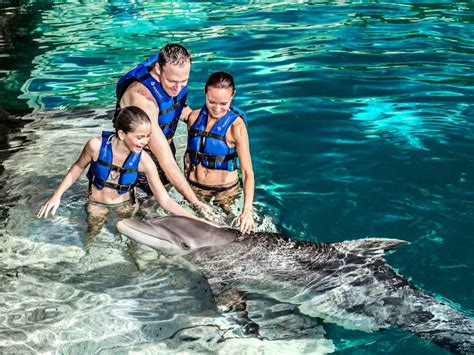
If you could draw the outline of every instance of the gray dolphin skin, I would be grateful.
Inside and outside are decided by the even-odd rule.
[[[427,339],[450,352],[468,354],[474,354],[474,321],[453,308],[424,293],[389,267],[382,258],[384,253],[406,242],[400,240],[376,238],[363,239],[330,244],[295,241],[275,233],[257,233],[242,235],[237,230],[215,227],[203,222],[179,216],[169,216],[146,221],[122,220],[117,225],[119,232],[132,239],[172,256],[179,256],[197,267],[207,279],[215,297],[230,289],[260,294],[278,301],[297,305],[302,313],[341,325],[346,328],[372,331],[393,326],[401,327],[419,336]]]

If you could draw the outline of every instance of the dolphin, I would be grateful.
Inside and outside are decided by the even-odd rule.
[[[468,354],[474,354],[474,321],[460,312],[425,293],[393,270],[382,258],[385,253],[407,242],[398,239],[369,238],[329,244],[292,240],[280,234],[264,232],[245,234],[230,228],[220,228],[201,221],[179,216],[167,216],[145,221],[126,219],[118,222],[117,227],[119,232],[132,239],[174,257],[180,257],[195,266],[207,279],[215,298],[230,290],[257,293],[281,302],[297,305],[301,313],[340,325],[346,328],[373,331],[395,326],[401,327],[419,336],[427,339],[450,352]]]

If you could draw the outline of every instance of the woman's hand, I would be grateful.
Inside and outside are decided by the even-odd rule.
[[[240,231],[243,233],[247,233],[251,232],[254,228],[255,227],[255,223],[250,209],[244,209],[239,217],[237,222],[237,226],[240,227]]]
[[[61,200],[60,196],[53,195],[40,209],[37,215],[37,218],[43,218],[41,217],[47,218],[48,216],[49,211],[51,210],[51,214],[53,217],[56,213],[56,211],[60,204]]]

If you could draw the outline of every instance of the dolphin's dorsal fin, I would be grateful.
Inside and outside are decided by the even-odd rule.
[[[388,251],[392,250],[397,247],[401,245],[407,244],[408,242],[403,240],[382,238],[368,238],[364,239],[340,242],[336,244],[337,248],[342,251],[346,251],[367,257],[380,257]]]

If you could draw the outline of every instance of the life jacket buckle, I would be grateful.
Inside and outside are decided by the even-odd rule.
[[[129,192],[132,188],[132,186],[130,185],[117,185],[117,189],[119,193],[124,193]]]

